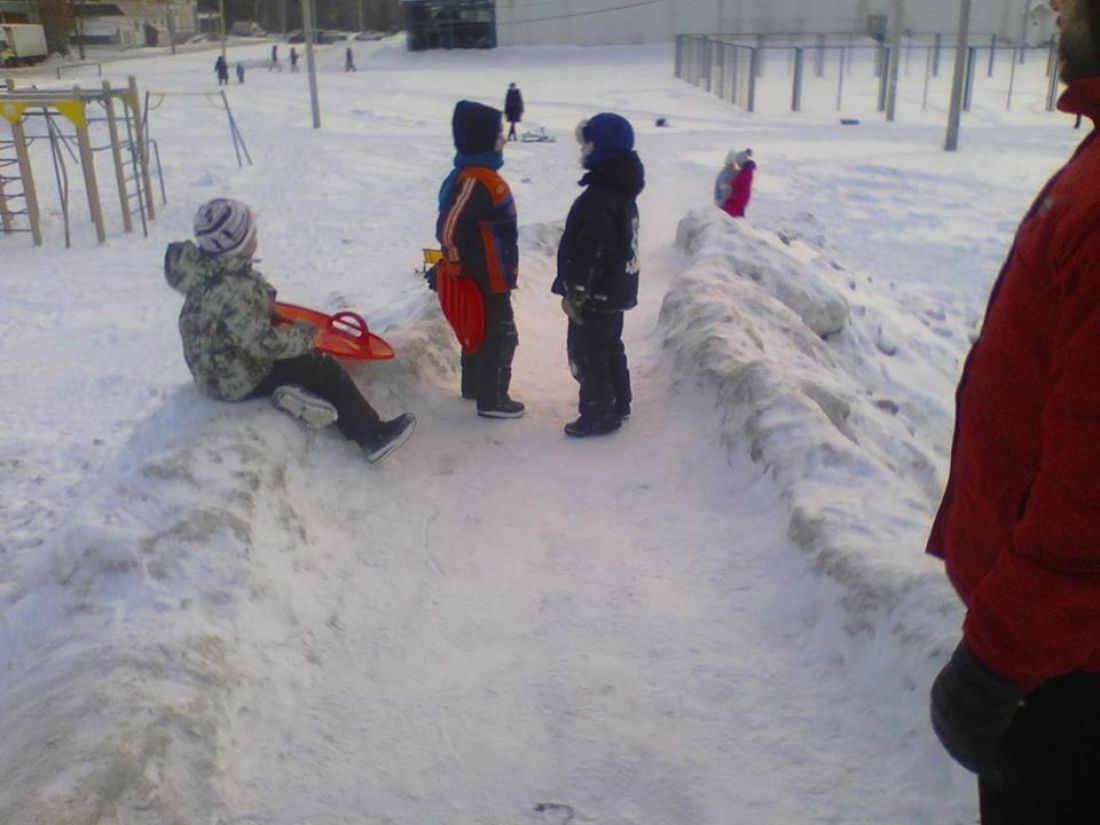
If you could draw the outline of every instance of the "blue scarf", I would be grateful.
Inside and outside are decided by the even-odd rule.
[[[454,159],[454,168],[443,182],[439,192],[439,209],[443,208],[451,193],[458,175],[462,168],[469,166],[477,166],[486,167],[493,170],[499,170],[504,164],[503,151],[488,150],[479,152],[458,152]]]

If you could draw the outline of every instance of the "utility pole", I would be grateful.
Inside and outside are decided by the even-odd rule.
[[[86,58],[86,54],[84,38],[84,20],[83,15],[79,13],[77,4],[73,1],[72,7],[75,18],[79,58],[83,62]]]
[[[227,34],[225,16],[225,5],[224,0],[219,0],[219,25],[221,37],[221,54],[227,65],[226,54],[226,48]]]
[[[1032,0],[1025,0],[1024,10],[1021,25],[1020,54],[1019,62],[1022,66],[1025,62],[1025,56],[1027,45],[1027,39],[1029,27],[1029,21],[1032,3]]]
[[[312,0],[301,0],[307,65],[313,122],[313,128],[319,129],[321,125],[316,72],[313,47],[315,32],[313,14],[313,5]]]
[[[887,122],[895,122],[899,69],[902,46],[902,33],[904,14],[904,0],[893,0],[892,27],[886,114]]]
[[[175,11],[172,0],[168,1],[166,11],[166,21],[172,56],[176,54],[176,30]]]
[[[958,145],[962,102],[967,63],[968,52],[969,30],[972,0],[961,0],[953,82],[946,141],[945,146],[945,151],[957,151]]]

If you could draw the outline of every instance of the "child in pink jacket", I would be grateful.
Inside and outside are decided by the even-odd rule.
[[[752,149],[746,149],[740,152],[731,151],[726,158],[726,164],[716,180],[715,189],[715,204],[733,217],[744,217],[745,211],[751,196],[751,190],[754,172],[756,165],[752,158]]]

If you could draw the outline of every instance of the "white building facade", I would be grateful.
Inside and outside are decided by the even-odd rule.
[[[892,13],[897,0],[495,0],[498,45],[569,43],[583,45],[624,44],[672,40],[678,34],[739,35],[796,35],[868,33],[875,22]],[[1054,16],[1045,0],[973,0],[970,31],[977,36],[993,35],[1018,43],[1023,37],[1033,43],[1047,41],[1054,31]],[[902,30],[916,34],[954,34],[958,25],[960,0],[902,0]]]

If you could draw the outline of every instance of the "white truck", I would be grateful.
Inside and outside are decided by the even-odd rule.
[[[29,65],[45,60],[48,55],[48,51],[43,26],[36,24],[12,24],[2,23],[0,27],[0,66],[17,66],[23,64]]]

